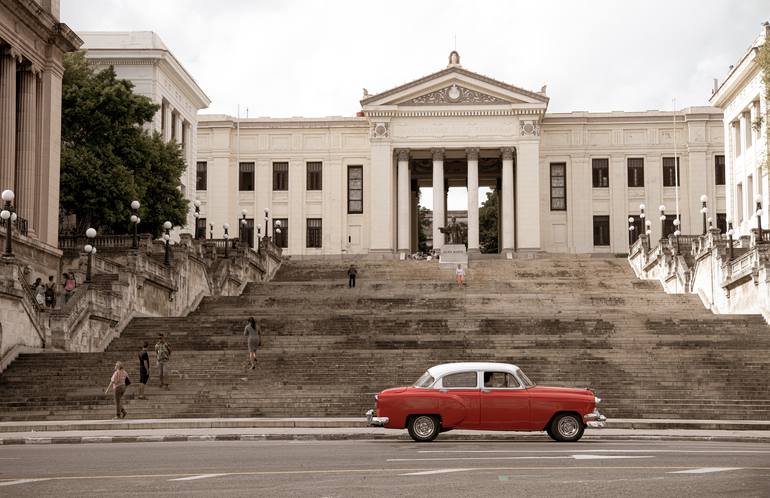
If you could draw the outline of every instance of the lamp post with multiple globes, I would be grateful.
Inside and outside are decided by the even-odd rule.
[[[223,224],[223,225],[225,244],[225,252],[224,257],[227,258],[229,257],[229,253],[228,249],[229,243],[229,225],[230,224],[227,223]]]
[[[702,213],[703,227],[703,235],[707,234],[707,211],[708,213],[707,205],[708,197],[704,194],[699,197],[702,205],[700,212]]]
[[[163,229],[165,230],[163,237],[165,244],[164,262],[168,267],[171,262],[170,237],[170,231],[172,227],[172,223],[170,221],[166,221],[163,225]]]
[[[0,195],[3,201],[3,207],[1,212],[0,210],[0,217],[6,225],[6,231],[5,250],[3,256],[5,258],[13,258],[14,256],[12,249],[12,224],[16,219],[17,216],[14,208],[12,205],[15,195],[12,190],[6,189]]]
[[[132,213],[130,217],[130,221],[133,226],[132,249],[138,249],[138,225],[140,222],[139,214],[140,202],[134,199],[131,204]]]
[[[89,243],[84,246],[84,251],[87,255],[87,263],[85,283],[90,283],[92,280],[92,259],[93,255],[97,253],[93,239],[97,236],[97,231],[93,228],[88,228],[86,231],[86,236],[89,240]]]

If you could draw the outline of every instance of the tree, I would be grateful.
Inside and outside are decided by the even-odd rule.
[[[427,243],[427,235],[431,230],[431,224],[429,220],[432,219],[432,211],[426,207],[418,205],[418,211],[417,215],[418,221],[418,251],[424,253],[430,252]]]
[[[83,233],[86,227],[91,226],[103,233],[129,233],[130,201],[139,200],[142,205],[140,212],[143,231],[159,235],[162,222],[169,220],[176,226],[185,224],[189,204],[181,192],[181,177],[185,168],[180,148],[177,142],[165,143],[157,133],[151,135],[142,127],[153,118],[159,107],[146,97],[134,94],[131,81],[117,79],[113,67],[96,71],[88,65],[82,52],[65,54],[62,94],[62,135],[60,203],[64,215],[75,215],[77,222],[76,233]]]
[[[479,210],[479,233],[480,251],[483,253],[495,253],[499,252],[498,245],[498,199],[497,192],[491,191],[486,194],[486,199]]]

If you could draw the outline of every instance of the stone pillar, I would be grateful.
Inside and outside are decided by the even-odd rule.
[[[181,146],[182,142],[183,122],[180,114],[177,111],[174,115],[174,124],[175,122],[174,133],[175,133],[174,137],[177,143]]]
[[[468,252],[479,252],[479,218],[478,185],[478,160],[479,148],[470,148],[466,150],[467,156],[467,201],[468,223]]]
[[[397,191],[397,211],[398,215],[397,246],[398,252],[403,255],[408,254],[410,250],[410,217],[411,205],[410,201],[409,160],[409,151],[406,149],[400,149],[396,151],[397,153],[398,164]]]
[[[18,215],[28,220],[33,219],[35,212],[35,176],[36,164],[37,92],[36,88],[37,78],[35,74],[31,69],[19,71],[17,81],[18,89],[17,125],[16,144],[16,167]]]
[[[170,105],[167,101],[163,101],[161,110],[163,113],[163,121],[162,137],[165,142],[169,142],[172,137],[172,121],[173,117]]]
[[[502,153],[502,194],[501,198],[502,204],[502,237],[501,252],[506,253],[510,253],[514,251],[514,221],[513,164],[513,147],[505,147],[501,149]]]
[[[540,250],[541,241],[540,230],[540,220],[541,212],[539,154],[539,140],[521,140],[516,149],[516,162],[515,181],[516,193],[515,200],[516,208],[522,215],[515,224],[516,236],[516,250]]]
[[[0,190],[10,189],[15,191],[16,131],[16,57],[8,51],[0,51]]]
[[[419,188],[416,180],[410,180],[410,196],[411,210],[410,214],[411,226],[411,248],[412,252],[417,252],[419,248],[419,232],[420,228],[419,219],[419,197],[418,199]]]
[[[433,222],[432,232],[433,236],[433,249],[441,249],[444,244],[444,234],[438,229],[444,226],[445,210],[444,167],[443,169],[444,149],[437,148],[432,150],[433,158],[433,214],[432,218]]]

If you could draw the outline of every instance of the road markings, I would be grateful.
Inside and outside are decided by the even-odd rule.
[[[502,454],[511,453],[515,454],[520,453],[552,454],[553,453],[579,453],[583,452],[598,453],[644,453],[699,454],[703,453],[714,454],[770,454],[770,450],[693,450],[639,449],[589,449],[585,450],[482,450],[418,450],[418,453],[425,454],[440,454],[444,453],[451,454],[501,453]]]
[[[225,473],[216,473],[214,474],[203,474],[185,477],[168,479],[171,481],[188,481],[204,479],[215,477],[219,477],[229,475]]]
[[[387,459],[388,462],[430,461],[447,461],[470,460],[478,461],[479,460],[540,460],[564,459],[585,460],[612,459],[633,459],[654,458],[654,455],[600,455],[578,454],[573,455],[557,456],[521,456],[499,457],[441,457],[419,458],[397,458]]]
[[[0,482],[0,486],[9,486],[36,482],[45,481],[49,480],[49,478],[30,478],[26,479],[19,479],[11,481]]]
[[[673,474],[701,474],[717,472],[737,470],[741,470],[743,468],[725,467],[705,467],[699,468],[684,470],[667,472]]]
[[[481,469],[467,468],[454,468],[450,469],[441,469],[425,471],[413,472],[409,473],[399,474],[401,476],[413,476],[428,475],[449,473],[456,472],[462,472],[475,470],[479,470]]]

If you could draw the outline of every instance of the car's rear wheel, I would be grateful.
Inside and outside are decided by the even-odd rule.
[[[564,413],[556,416],[552,421],[549,427],[549,435],[555,440],[561,442],[574,442],[579,440],[582,436],[584,432],[584,426],[579,416],[572,413]]]
[[[408,431],[413,440],[417,442],[430,442],[436,438],[440,431],[440,425],[437,417],[428,415],[419,415],[411,418],[408,425]]]

